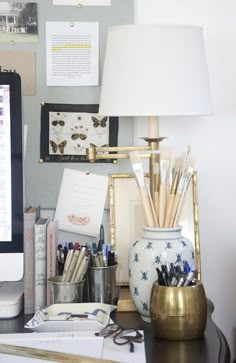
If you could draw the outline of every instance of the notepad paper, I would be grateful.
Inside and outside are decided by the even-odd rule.
[[[121,346],[114,344],[112,338],[107,338],[95,337],[94,332],[63,332],[59,333],[45,333],[1,334],[0,337],[0,344],[9,344],[48,350],[53,351],[75,354],[97,358],[109,359],[110,360],[122,363],[144,363],[146,362],[144,341],[143,343],[135,343],[134,351],[132,354],[129,349],[129,344]],[[0,354],[0,362],[9,363],[35,363],[44,363],[49,361],[47,360],[28,358],[4,354]]]
[[[65,168],[64,171],[56,208],[55,217],[59,223],[59,229],[70,232],[98,237],[102,220],[108,188],[108,177],[106,176],[92,174],[88,174],[75,170]]]

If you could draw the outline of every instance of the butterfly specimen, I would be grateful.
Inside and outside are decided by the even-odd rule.
[[[58,144],[57,144],[52,140],[49,141],[49,142],[52,148],[53,153],[56,153],[59,148],[60,153],[63,154],[64,154],[64,149],[67,144],[67,141],[65,140]]]
[[[106,127],[107,122],[108,118],[107,116],[104,117],[100,120],[93,116],[92,115],[93,127],[98,128],[96,127],[101,126],[102,128]]]
[[[72,140],[77,140],[79,138],[82,140],[86,140],[87,139],[87,135],[83,134],[79,133],[81,134],[76,133],[74,134],[72,134],[71,137]]]
[[[98,146],[92,143],[90,143],[90,147],[95,147],[93,148],[102,147],[109,147],[109,145],[107,144],[103,144],[105,145]]]
[[[66,123],[62,120],[57,121],[59,120],[53,120],[52,123],[53,126],[58,126],[56,125],[64,126],[65,124]]]

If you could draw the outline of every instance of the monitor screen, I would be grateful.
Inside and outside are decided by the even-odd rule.
[[[23,174],[22,151],[22,118],[21,95],[21,80],[19,75],[14,72],[8,73],[0,72],[0,281],[15,281],[20,280],[23,276]]]

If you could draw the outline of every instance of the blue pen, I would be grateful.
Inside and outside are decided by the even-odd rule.
[[[93,242],[92,244],[92,248],[93,254],[97,254],[98,250],[97,251],[97,246],[96,242]]]
[[[186,273],[190,272],[190,267],[187,261],[186,260],[183,262],[184,272]]]

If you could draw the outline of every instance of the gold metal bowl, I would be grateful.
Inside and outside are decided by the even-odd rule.
[[[207,315],[207,304],[205,292],[203,285],[200,282],[193,286],[179,287],[160,286],[156,280],[153,285],[150,300],[150,317],[155,336],[170,340],[192,340],[201,337],[204,333],[206,325]]]

